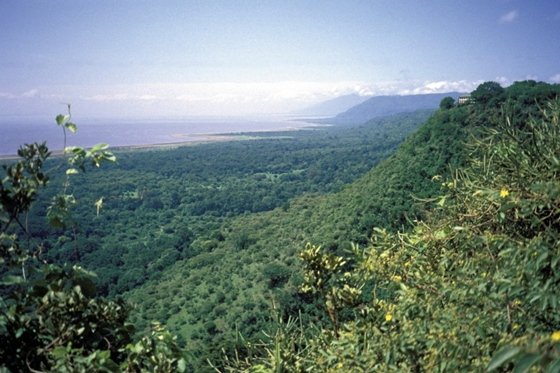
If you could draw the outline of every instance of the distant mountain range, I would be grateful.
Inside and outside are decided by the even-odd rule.
[[[343,112],[371,98],[371,96],[361,96],[357,94],[346,95],[337,97],[311,106],[304,109],[300,110],[294,114],[298,115],[325,117],[327,116],[331,117]]]
[[[332,118],[316,120],[319,122],[324,123],[346,125],[363,123],[373,118],[395,114],[405,112],[412,112],[417,110],[432,109],[438,109],[441,100],[445,97],[449,96],[456,99],[462,94],[458,92],[449,92],[445,93],[410,95],[378,96],[372,97],[340,113]]]

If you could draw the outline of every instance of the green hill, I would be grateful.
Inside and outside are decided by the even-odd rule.
[[[325,195],[309,195],[291,200],[288,204],[269,212],[241,216],[222,225],[219,231],[220,240],[211,251],[174,264],[158,278],[127,294],[126,298],[139,305],[135,321],[141,323],[151,319],[165,320],[173,331],[184,337],[190,350],[216,360],[225,346],[233,347],[237,331],[248,338],[264,337],[259,333],[271,327],[271,311],[273,303],[284,312],[295,315],[302,310],[313,313],[316,307],[298,294],[297,288],[302,279],[301,268],[296,256],[308,241],[325,246],[332,252],[342,252],[350,247],[351,242],[366,243],[374,226],[396,229],[408,226],[410,221],[421,216],[426,204],[419,199],[433,197],[439,189],[439,184],[432,181],[433,175],[447,175],[450,165],[460,165],[463,159],[463,140],[467,137],[464,130],[468,106],[448,112],[437,113],[416,133],[401,145],[398,151],[367,174],[337,193]],[[212,237],[202,237],[193,242],[193,246],[202,246]]]
[[[457,109],[440,112],[464,118],[464,148],[469,150],[465,161],[444,179],[435,205],[422,221],[413,224],[411,228],[395,232],[377,228],[366,245],[352,247],[350,252],[339,255],[309,244],[300,255],[305,268],[301,291],[316,296],[329,321],[317,327],[317,322],[288,320],[277,324],[271,341],[250,350],[248,359],[229,358],[227,364],[232,370],[333,371],[372,371],[395,372],[444,371],[557,371],[560,366],[560,321],[557,289],[560,284],[559,218],[560,162],[560,86],[529,82],[517,83],[505,90],[494,83],[484,83],[473,94],[474,100],[464,117]]]
[[[450,170],[463,166],[468,154],[465,145],[469,136],[476,135],[479,130],[493,125],[493,118],[501,118],[501,109],[493,104],[480,103],[437,112],[413,135],[400,146],[398,151],[361,178],[336,193],[319,196],[310,195],[291,200],[288,205],[270,212],[246,215],[227,222],[220,229],[221,239],[212,251],[175,264],[165,271],[160,279],[150,282],[128,294],[127,298],[138,304],[137,323],[154,318],[166,320],[171,329],[184,337],[190,350],[215,359],[222,348],[234,348],[237,332],[250,339],[259,337],[259,332],[274,327],[270,314],[273,304],[287,315],[297,316],[302,310],[305,314],[315,314],[318,306],[297,292],[303,278],[297,255],[308,242],[323,246],[328,252],[341,254],[350,248],[350,242],[367,243],[374,227],[382,227],[393,231],[407,229],[415,219],[424,217],[426,209],[436,204],[429,199],[440,195],[441,181],[433,181],[434,176],[450,177]],[[512,93],[525,83],[519,83],[500,93],[499,100],[507,100],[513,111],[527,109]],[[548,86],[542,84],[532,94],[534,100],[543,101],[548,100]],[[480,118],[491,118],[487,122]]]

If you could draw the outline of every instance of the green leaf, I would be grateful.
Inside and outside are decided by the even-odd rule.
[[[522,356],[517,362],[513,371],[513,373],[524,373],[529,372],[530,368],[536,363],[540,360],[542,359],[542,355],[539,355],[527,353]]]
[[[70,119],[69,115],[64,115],[60,114],[56,116],[56,121],[59,126],[63,125]]]
[[[51,355],[56,359],[62,359],[66,357],[67,353],[66,348],[62,346],[58,346],[52,350]]]
[[[72,123],[73,122],[69,122],[64,125],[67,129],[69,129],[72,133],[76,133],[77,132],[77,128],[76,124]]]
[[[116,162],[116,157],[113,153],[109,152],[104,152],[103,157],[104,160],[111,162]]]
[[[560,372],[560,358],[558,358],[550,363],[546,369],[546,372],[549,373],[555,373]]]
[[[19,284],[24,282],[23,278],[21,276],[7,275],[0,281],[0,285],[12,285]]]
[[[82,148],[74,146],[68,146],[65,148],[65,152],[70,153],[78,154],[82,152],[85,152]]]
[[[180,372],[185,372],[186,370],[186,362],[184,358],[182,358],[178,360],[177,366],[177,370]]]
[[[508,345],[503,348],[494,355],[487,368],[488,372],[495,370],[501,366],[515,357],[522,352],[521,348],[514,346]]]
[[[96,144],[90,149],[90,153],[95,153],[100,151],[103,150],[107,149],[109,146],[108,144],[102,143],[98,143],[100,144]]]
[[[25,331],[25,328],[20,328],[16,331],[15,335],[16,339],[18,339],[22,336]]]

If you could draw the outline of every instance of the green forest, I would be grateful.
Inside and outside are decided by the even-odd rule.
[[[560,85],[523,80],[505,88],[494,82],[485,82],[471,93],[469,102],[459,105],[450,97],[443,99],[439,110],[401,113],[347,126],[320,127],[292,132],[244,134],[234,141],[161,149],[114,150],[102,145],[89,149],[70,147],[62,156],[52,156],[45,144],[23,145],[17,161],[4,161],[0,185],[0,371],[113,371],[271,372],[338,371],[342,372],[505,371],[560,371],[559,261],[560,191]],[[79,119],[66,114],[55,118],[63,137],[79,129]]]

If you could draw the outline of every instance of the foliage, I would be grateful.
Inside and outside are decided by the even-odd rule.
[[[495,107],[499,105],[504,99],[504,94],[505,90],[501,87],[499,83],[489,81],[481,84],[471,93],[471,98],[479,105],[486,105],[491,107]]]
[[[299,372],[302,368],[302,363],[301,359],[305,354],[306,347],[310,342],[308,338],[310,331],[306,329],[299,319],[289,317],[284,322],[275,309],[275,328],[272,333],[265,335],[267,339],[254,343],[244,340],[240,335],[241,343],[250,349],[263,351],[262,356],[258,355],[254,356],[241,356],[236,350],[236,354],[231,356],[225,355],[222,363],[223,371],[230,372],[239,372],[239,371],[256,373],[281,372]],[[217,371],[221,370],[212,364]]]
[[[32,202],[36,199],[39,188],[46,185],[48,178],[46,174],[42,172],[44,162],[50,154],[45,143],[28,145],[19,149],[17,155],[23,159],[9,166],[3,165],[5,175],[0,181],[0,201],[2,205],[2,210],[0,210],[0,222],[1,232],[4,232],[13,221],[17,221],[20,226],[23,224],[17,219],[20,213],[28,210]]]
[[[62,158],[50,160],[52,182],[32,208],[28,221],[30,233],[43,245],[43,258],[52,262],[78,264],[97,273],[96,283],[101,294],[114,298],[119,295],[138,305],[131,311],[131,319],[139,331],[149,330],[151,321],[156,320],[166,324],[176,334],[180,345],[188,345],[198,362],[194,369],[200,371],[209,370],[207,359],[214,361],[221,359],[223,348],[230,352],[237,348],[236,336],[238,331],[251,340],[265,339],[262,330],[272,334],[272,318],[268,315],[272,299],[288,314],[295,316],[302,307],[314,314],[309,298],[297,294],[299,267],[295,250],[307,241],[308,227],[325,226],[316,233],[329,232],[331,224],[350,226],[352,217],[341,223],[346,210],[364,207],[349,198],[330,223],[321,216],[307,217],[300,215],[303,204],[324,203],[327,193],[343,190],[345,185],[357,179],[390,154],[405,137],[425,121],[431,112],[417,112],[380,119],[352,128],[321,128],[291,133],[276,133],[256,141],[241,141],[181,147],[177,149],[118,151],[118,162],[103,168],[88,167],[88,172],[72,175],[67,194],[75,194],[77,203],[72,208],[72,219],[66,219],[66,227],[53,229],[42,224],[50,201],[66,181]],[[98,215],[94,205],[103,196],[103,211]],[[327,233],[325,247],[335,241],[331,232]],[[330,201],[320,209],[326,213],[333,208]],[[360,234],[366,237],[365,228],[356,227]],[[338,240],[343,243],[348,239],[341,235]],[[342,227],[332,231],[343,234]]]
[[[27,281],[20,279],[11,288],[7,296],[3,297],[0,320],[3,344],[0,348],[3,364],[13,371],[23,371],[29,369],[44,369],[61,363],[63,349],[69,354],[74,354],[79,350],[81,356],[88,355],[98,350],[108,351],[108,355],[118,356],[120,351],[130,339],[131,325],[124,322],[127,314],[122,302],[109,302],[95,298],[93,292],[95,288],[90,274],[78,267],[70,268],[63,268],[51,265],[32,266],[33,272]]]
[[[138,326],[146,325],[146,319],[155,318],[166,322],[172,330],[185,338],[190,350],[216,363],[223,356],[222,347],[232,355],[236,349],[246,350],[232,342],[239,331],[249,341],[267,340],[262,333],[272,334],[276,326],[270,315],[270,303],[274,300],[285,318],[302,316],[304,324],[311,320],[319,326],[331,324],[330,316],[322,314],[325,309],[325,302],[298,291],[303,280],[302,266],[297,259],[299,249],[310,241],[322,247],[323,252],[339,256],[351,247],[350,241],[365,244],[372,231],[372,226],[381,225],[392,231],[411,224],[412,219],[422,216],[425,202],[412,196],[424,199],[433,197],[439,193],[438,185],[431,180],[434,174],[447,174],[449,165],[461,165],[464,158],[464,141],[469,123],[468,108],[460,107],[444,113],[436,113],[419,130],[404,141],[398,152],[390,156],[371,171],[336,193],[321,195],[306,195],[290,200],[289,204],[273,211],[256,214],[247,214],[224,221],[218,236],[196,238],[192,245],[208,244],[209,250],[172,265],[159,278],[151,280],[127,294],[128,299],[139,304],[138,312],[133,317]],[[271,289],[264,270],[271,262],[280,263],[291,269],[291,277],[281,286]],[[380,122],[397,129],[403,121],[414,119],[416,115],[409,114],[372,121],[369,125],[378,126]],[[246,232],[253,242],[243,251],[237,250],[235,245],[238,232]],[[342,307],[337,316],[345,320],[352,307]],[[364,138],[371,145],[383,140],[383,136]],[[205,325],[212,321],[215,326],[210,334]]]
[[[172,264],[158,273],[158,278],[150,278],[139,287],[126,294],[128,300],[138,304],[137,312],[133,314],[134,323],[141,328],[153,319],[166,322],[170,329],[184,339],[191,352],[203,361],[195,367],[197,371],[207,370],[206,358],[218,365],[224,350],[232,354],[240,347],[237,337],[238,332],[253,343],[267,339],[264,333],[272,335],[275,329],[274,319],[270,315],[270,303],[275,302],[284,318],[297,317],[301,311],[304,318],[320,318],[321,322],[330,322],[328,317],[323,318],[318,310],[324,306],[314,301],[310,295],[299,294],[298,289],[302,278],[301,267],[297,260],[297,250],[309,240],[314,240],[331,253],[340,250],[352,239],[365,241],[370,227],[361,219],[371,221],[372,214],[379,221],[385,221],[384,214],[401,214],[414,203],[407,201],[404,206],[385,197],[383,190],[405,197],[410,191],[395,186],[401,179],[396,169],[403,159],[391,160],[376,177],[366,174],[353,183],[332,194],[305,194],[289,200],[272,211],[230,217],[212,231],[196,233],[190,249],[194,255]],[[304,157],[309,169],[318,163],[333,166],[343,162],[338,151],[331,155],[330,146],[355,156],[355,162],[367,163],[380,160],[373,157],[376,151],[386,147],[402,129],[401,140],[408,130],[417,126],[426,118],[425,113],[413,113],[377,120],[356,129],[329,130],[323,144],[322,132],[301,134],[309,149],[293,152],[292,157]],[[448,130],[434,122],[430,131],[437,132],[430,138],[419,142],[430,147],[445,138],[445,145],[453,141]],[[258,144],[253,142],[244,151],[257,157],[266,158],[275,149],[267,139]],[[272,263],[289,268],[289,275],[286,279],[281,271],[277,272],[283,280],[272,287],[270,272]],[[419,172],[434,165],[420,166],[407,158],[406,173]],[[142,251],[143,259],[158,260],[154,246],[148,246],[149,252]],[[289,188],[290,180],[280,179],[270,192]],[[323,171],[328,181],[340,174],[332,166]],[[419,191],[425,184],[432,185],[429,177],[419,177],[415,184]],[[183,223],[193,229],[200,224],[200,218],[191,223],[180,215]],[[442,157],[436,169],[446,170],[447,157]],[[319,153],[315,153],[315,141],[324,149]],[[375,199],[384,204],[374,211]],[[370,159],[359,149],[369,148]],[[289,146],[291,142],[283,140],[276,145]],[[249,186],[253,179],[250,175],[245,178]],[[241,242],[248,243],[243,250],[239,250]],[[454,148],[446,148],[445,152],[450,153]],[[140,259],[138,254],[131,258]],[[213,196],[207,192],[206,198]],[[361,135],[350,141],[357,134]]]
[[[187,369],[209,371],[208,359],[221,371],[229,365],[221,362],[224,353],[241,369],[275,369],[299,362],[299,366],[321,370],[372,370],[384,358],[398,358],[402,366],[423,364],[423,356],[413,354],[426,346],[436,350],[437,333],[446,335],[447,329],[428,331],[434,323],[430,315],[451,319],[444,311],[434,313],[435,305],[450,304],[449,313],[460,319],[463,311],[446,297],[464,291],[467,312],[476,309],[483,314],[494,300],[483,303],[474,294],[477,282],[468,278],[483,273],[470,267],[459,290],[447,283],[441,268],[453,274],[459,265],[438,263],[453,248],[472,248],[463,254],[474,261],[486,238],[447,228],[438,229],[454,216],[451,206],[458,206],[456,190],[464,190],[463,180],[479,181],[474,163],[467,165],[466,159],[484,159],[483,147],[467,147],[468,138],[485,139],[492,129],[501,134],[506,116],[516,131],[531,133],[530,118],[538,123],[544,118],[540,109],[560,93],[560,85],[520,81],[500,92],[498,100],[436,111],[421,128],[429,113],[409,113],[375,120],[353,128],[331,128],[261,136],[259,141],[238,141],[165,150],[121,151],[118,163],[103,169],[102,175],[94,166],[86,173],[74,174],[67,194],[76,194],[75,217],[62,228],[52,229],[39,224],[47,212],[47,204],[60,190],[52,185],[65,185],[64,159],[52,160],[51,188],[45,189],[24,224],[32,235],[26,247],[42,247],[42,257],[50,261],[82,265],[97,272],[100,291],[113,297],[121,295],[138,305],[131,312],[131,320],[139,331],[149,331],[152,319],[165,323],[177,337],[177,345],[187,345],[194,358]],[[419,269],[436,271],[432,281],[444,291],[428,311],[419,307],[417,318],[410,316],[410,329],[418,333],[418,341],[379,356],[381,343],[364,343],[364,339],[388,344],[403,322],[396,310],[402,305],[394,297],[409,278],[398,272],[362,268],[358,259],[372,254],[370,239],[391,249],[403,247],[412,254],[412,246],[425,241],[427,260],[417,253]],[[343,258],[346,263],[329,273],[328,287],[301,294],[305,264],[298,260],[298,252],[308,241],[321,246],[316,258]],[[509,184],[497,185],[493,168],[487,175],[492,192],[477,194],[473,197],[492,196],[500,203],[516,195]],[[497,350],[509,343],[488,337],[500,324],[489,326],[481,322],[481,354]],[[328,308],[324,296],[344,289],[344,284],[361,292],[348,303],[338,298]],[[448,330],[461,336],[455,343],[466,351],[464,323]],[[289,319],[296,326],[277,343],[275,337]],[[417,298],[419,306],[432,290],[425,284]],[[536,352],[530,345],[513,344],[514,351]],[[484,370],[490,354],[472,363]],[[336,312],[338,339],[335,332],[329,310]],[[490,199],[474,204],[488,209],[494,205]],[[442,234],[455,239],[436,251],[437,243],[447,244]],[[279,316],[270,315],[270,304],[277,305]],[[543,332],[541,342],[551,341],[551,332]],[[504,220],[518,212],[506,210]],[[509,305],[510,316],[519,309]],[[447,194],[440,198],[442,182]],[[427,213],[426,207],[443,209]],[[11,227],[25,237],[25,230]],[[91,359],[105,359],[101,352]],[[492,339],[494,347],[483,344]]]
[[[369,298],[363,297],[353,316],[339,327],[340,333],[331,333],[326,329],[312,337],[299,359],[301,370],[349,371],[478,371],[515,368],[515,372],[527,372],[534,368],[554,372],[560,365],[560,316],[557,290],[560,284],[560,223],[560,100],[548,104],[540,117],[529,120],[524,126],[515,126],[505,118],[501,124],[491,125],[470,141],[471,157],[468,165],[454,172],[453,177],[442,182],[443,194],[435,200],[435,208],[424,222],[416,222],[411,230],[398,232],[376,229],[368,246],[362,248],[354,246],[350,257],[342,259],[353,263],[350,273],[333,274],[341,279],[351,277],[372,285],[368,288]],[[328,266],[309,266],[316,260],[305,254],[306,276],[331,279],[333,273]],[[325,299],[326,293],[317,292]]]
[[[127,322],[128,308],[122,300],[110,301],[96,297],[94,275],[78,266],[61,266],[44,263],[41,257],[42,243],[32,245],[31,236],[20,219],[20,215],[26,214],[37,196],[40,188],[46,186],[48,179],[42,167],[50,154],[45,144],[33,144],[22,147],[18,153],[23,159],[4,168],[5,174],[0,183],[0,296],[0,369],[12,371],[44,371],[77,372],[102,371],[106,372],[125,371],[131,372],[148,371],[183,371],[187,368],[184,355],[168,332],[159,327],[135,344],[132,343],[133,326]],[[97,146],[89,150],[72,148],[73,157],[68,160],[83,170],[85,160],[90,159],[96,167],[103,161],[114,160],[114,156],[103,146]],[[71,123],[69,116],[58,115],[56,122],[75,133],[76,125]],[[15,220],[23,233],[23,239],[10,226]],[[68,168],[66,175],[74,174],[73,168]],[[69,187],[68,179],[64,185],[64,189]]]
[[[127,355],[126,360],[122,365],[123,371],[130,372],[184,372],[187,368],[186,354],[179,348],[176,341],[177,337],[173,335],[157,322],[152,325],[150,334],[142,337],[137,343],[127,345],[126,348]]]
[[[453,97],[447,96],[442,99],[439,106],[441,110],[442,109],[445,110],[453,108],[455,104],[455,101]]]
[[[293,198],[307,194],[324,194],[339,190],[368,171],[383,158],[389,155],[402,140],[428,117],[428,111],[374,121],[370,124],[349,129],[323,128],[292,133],[278,133],[255,140],[181,147],[167,150],[124,151],[119,153],[119,162],[103,169],[103,178],[95,168],[85,174],[73,175],[71,191],[79,192],[81,204],[72,206],[74,221],[54,231],[42,224],[46,206],[57,192],[47,189],[43,198],[35,206],[29,218],[30,230],[46,238],[46,257],[54,262],[76,261],[98,273],[98,285],[103,294],[113,296],[138,287],[178,260],[190,258],[213,250],[224,241],[224,222],[250,213],[270,211],[280,207],[286,210]],[[242,250],[253,242],[254,233],[251,227],[244,227],[233,234],[236,248]],[[103,195],[103,209],[107,212],[98,216],[92,207],[99,199]],[[86,241],[77,256],[74,249],[76,232],[79,241]],[[67,177],[60,172],[52,176],[56,182]]]
[[[269,279],[269,287],[274,288],[282,285],[288,281],[291,275],[291,271],[290,268],[283,264],[278,262],[273,262],[268,264],[264,267],[263,272],[264,276]]]
[[[320,298],[324,300],[325,309],[331,321],[335,337],[339,337],[339,316],[340,310],[344,305],[349,306],[353,306],[362,291],[358,288],[351,285],[351,273],[345,270],[347,262],[342,257],[323,252],[320,247],[308,245],[300,254],[300,258],[304,263],[304,280],[301,290],[304,293],[310,293],[317,294]]]

